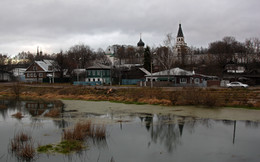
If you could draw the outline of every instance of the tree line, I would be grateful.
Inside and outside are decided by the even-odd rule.
[[[217,75],[223,71],[223,67],[230,61],[236,61],[234,56],[239,55],[245,58],[249,56],[251,61],[246,63],[249,68],[258,68],[260,58],[260,42],[259,38],[250,38],[242,42],[237,41],[234,37],[225,37],[221,40],[211,42],[207,48],[185,47],[180,47],[179,51],[177,51],[174,43],[174,39],[171,34],[167,34],[163,43],[157,47],[152,47],[146,46],[144,49],[133,46],[117,45],[112,45],[113,54],[118,61],[118,65],[129,64],[142,64],[149,72],[151,68],[155,71],[165,70],[177,67],[185,68],[188,70],[193,70],[201,66],[207,67],[205,71],[201,71],[207,74]],[[29,51],[27,52],[22,51],[15,56],[13,60],[24,60],[18,63],[21,64],[30,64],[37,60],[50,59],[55,60],[59,69],[62,73],[66,68],[70,74],[74,70],[72,69],[80,68],[84,69],[92,65],[96,62],[107,65],[111,65],[110,61],[106,56],[104,50],[100,48],[96,51],[89,46],[84,44],[78,44],[71,47],[66,51],[60,51],[59,53],[49,54],[40,52],[36,54]],[[0,65],[12,64],[12,60],[11,58],[6,55],[0,54]]]

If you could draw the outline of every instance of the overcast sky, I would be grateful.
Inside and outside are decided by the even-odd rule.
[[[81,43],[88,45],[94,49],[103,48],[104,50],[110,45],[117,44],[136,45],[140,38],[140,33],[142,33],[142,38],[145,43],[150,46],[157,46],[162,44],[166,34],[171,33],[176,37],[179,23],[181,22],[185,40],[188,46],[202,47],[208,47],[209,43],[217,40],[221,40],[224,36],[233,36],[239,41],[243,42],[246,38],[255,37],[260,37],[260,0],[0,0],[0,53],[11,55],[15,55],[22,51],[27,51],[36,52],[38,45],[44,52],[51,53],[55,53],[61,50],[66,51],[73,45]]]

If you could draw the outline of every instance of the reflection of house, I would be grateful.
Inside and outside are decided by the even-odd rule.
[[[59,74],[58,70],[55,70],[54,65],[54,61],[52,60],[44,60],[42,61],[36,61],[27,68],[25,72],[25,80],[28,82],[43,82],[43,79],[46,78],[53,78],[58,77],[60,76],[60,72]]]
[[[34,116],[38,116],[42,114],[46,111],[47,108],[49,108],[47,103],[31,102],[27,102],[25,105],[25,106],[28,110],[31,115]]]
[[[153,84],[158,86],[162,86],[166,85],[166,84],[163,83],[167,83],[167,85],[168,86],[179,86],[183,87],[190,86],[204,87],[208,86],[208,81],[211,80],[218,80],[218,78],[214,76],[208,76],[200,74],[195,74],[195,72],[188,71],[178,68],[172,68],[174,69],[166,70],[146,75],[146,81],[148,84],[151,80],[152,79],[154,83]],[[217,82],[216,85],[219,85],[219,82]]]

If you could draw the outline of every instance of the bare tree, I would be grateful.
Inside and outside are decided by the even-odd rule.
[[[165,40],[164,39],[164,44],[165,46],[158,47],[155,53],[156,55],[155,59],[158,61],[163,68],[164,70],[168,70],[168,82],[169,80],[170,69],[174,67],[176,59],[176,54],[174,44],[174,40],[171,33],[169,33],[168,35],[167,33]]]
[[[75,45],[70,48],[67,53],[68,54],[68,58],[71,62],[70,67],[71,65],[74,69],[77,68],[86,68],[89,64],[94,59],[93,52],[90,48],[89,46],[82,44],[78,44],[80,45]]]
[[[105,51],[103,49],[99,48],[95,54],[95,58],[96,62],[97,62],[104,65],[111,65],[112,64],[110,60],[109,60],[105,54]]]

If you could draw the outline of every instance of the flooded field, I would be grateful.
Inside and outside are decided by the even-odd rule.
[[[148,105],[128,105],[119,103],[101,102],[75,101],[63,101],[64,107],[60,104],[41,101],[28,101],[0,100],[0,126],[1,132],[0,161],[25,161],[11,150],[10,142],[18,132],[26,132],[31,135],[35,149],[40,145],[55,144],[60,142],[65,129],[72,127],[78,122],[87,121],[91,121],[93,125],[100,125],[105,126],[106,136],[100,139],[88,138],[85,142],[86,147],[82,150],[68,154],[52,153],[36,153],[34,157],[28,161],[39,161],[44,162],[49,161],[64,162],[62,161],[119,162],[143,162],[147,161],[152,162],[165,161],[229,161],[259,161],[260,155],[259,153],[260,145],[259,111],[254,110],[232,109],[228,110],[218,109],[209,110],[204,108],[178,107],[167,107]],[[60,109],[61,113],[56,117],[46,117],[45,115],[53,109]],[[11,116],[21,111],[22,117],[21,119]]]

